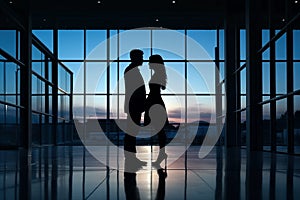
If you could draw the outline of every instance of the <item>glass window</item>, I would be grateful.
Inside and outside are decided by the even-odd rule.
[[[86,92],[89,93],[105,93],[107,90],[107,62],[87,62],[86,65]]]
[[[58,112],[60,117],[64,118],[64,120],[69,120],[69,96],[62,94],[61,93],[58,97]]]
[[[73,95],[73,119],[79,122],[79,123],[83,123],[84,117],[84,96],[82,95]]]
[[[288,137],[287,122],[287,99],[283,99],[276,102],[276,139],[277,151],[283,152],[287,152]]]
[[[107,58],[107,42],[106,38],[107,32],[106,30],[87,30],[86,33],[86,52],[87,60],[106,60]]]
[[[0,103],[0,123],[3,124],[5,123],[5,110],[7,106],[3,104]],[[0,99],[2,100],[1,96]]]
[[[183,62],[165,62],[167,77],[167,85],[166,90],[164,90],[163,89],[162,94],[168,93],[175,94],[184,94],[185,92],[185,67]]]
[[[59,30],[58,33],[58,55],[59,59],[64,59],[69,60],[67,59],[83,60],[84,58],[84,31],[82,30]]]
[[[187,77],[188,87],[187,89],[188,93],[199,93],[214,94],[215,92],[215,65],[212,61],[212,63],[206,62],[205,63],[201,62],[202,63],[196,62],[191,62],[193,63],[188,63],[187,72]]]
[[[167,96],[163,95],[162,97],[165,103],[167,111],[168,117],[170,123],[184,123],[185,121],[185,100],[184,96]]]
[[[33,45],[32,46],[32,60],[43,60],[44,58],[44,54],[38,49]]]
[[[225,85],[223,83],[222,85],[222,116],[225,116],[226,114],[226,96],[224,91],[225,91],[224,87],[225,89]]]
[[[294,147],[295,153],[300,154],[300,95],[295,95],[294,98]]]
[[[5,65],[7,65],[3,62],[0,62],[0,94],[4,94],[5,90],[4,85],[5,87],[5,81],[4,83],[5,79]]]
[[[275,55],[276,60],[286,60],[286,34],[282,35],[275,43]]]
[[[58,74],[58,84],[59,88],[60,88],[69,93],[70,91],[70,75],[68,71],[62,66],[59,63]]]
[[[224,62],[220,62],[219,65],[220,80],[221,83],[223,81],[225,77],[225,72],[224,74],[225,68]]]
[[[270,122],[270,104],[264,104],[262,108],[263,110],[263,117],[262,115],[263,123],[263,149],[266,150],[271,150],[271,139]]]
[[[14,57],[16,57],[16,31],[14,30],[0,30],[0,48],[7,52],[9,54]]]
[[[276,94],[278,95],[285,94],[287,92],[286,87],[287,80],[286,79],[286,63],[284,62],[276,62]]]
[[[64,65],[70,69],[73,73],[73,92],[74,94],[79,93],[83,94],[84,90],[84,63],[80,62],[63,62]]]
[[[45,71],[44,62],[37,62],[33,61],[32,64],[32,70],[37,73],[43,77],[45,76]]]
[[[18,77],[16,73],[17,69],[18,66],[16,64],[12,63],[6,63],[6,67],[5,80],[6,81],[5,86],[6,94],[15,94],[17,93],[16,88],[16,83],[17,77]]]
[[[294,59],[299,60],[300,60],[300,44],[299,46],[300,42],[300,30],[293,30],[293,47]]]
[[[242,94],[246,94],[246,68],[244,68],[244,69],[240,71],[240,93]]]
[[[150,54],[151,43],[150,40],[151,31],[150,30],[146,30],[132,29],[134,30],[123,31],[119,33],[119,53],[120,59],[125,60],[130,60],[129,53],[132,49],[141,49],[144,53],[144,59],[146,60],[149,58]]]
[[[106,103],[106,95],[97,96],[95,95],[86,95],[86,113],[85,115],[87,119],[106,119],[106,108],[107,110]]]
[[[52,53],[53,51],[53,30],[33,30],[32,33],[47,47]]]
[[[120,98],[121,96],[124,97],[124,95],[110,95],[110,118],[113,119],[126,119],[126,116],[124,112],[124,98]]]
[[[225,44],[224,37],[224,30],[219,30],[219,41],[220,39],[219,44],[219,52],[220,60],[224,60],[224,53],[225,55],[224,50],[224,46],[225,48],[224,42]]]
[[[110,46],[109,49],[110,60],[117,60],[119,55],[118,53],[119,49],[118,50],[119,46],[118,47],[119,43],[119,35],[117,30],[110,30],[110,35],[109,42]],[[126,59],[128,59],[127,57]]]
[[[242,60],[246,60],[246,30],[242,29],[244,30],[240,30],[240,59]]]
[[[299,90],[300,88],[300,80],[299,76],[300,72],[300,62],[294,62],[294,70],[293,74],[294,78],[293,76],[294,85],[293,88],[294,86],[294,91]]]
[[[246,108],[246,97],[247,96],[243,95],[240,97],[241,103],[241,109]]]
[[[124,78],[124,74],[126,67],[131,63],[127,62],[120,62],[119,65],[119,75],[120,79],[118,83],[119,85],[119,90],[121,94],[124,94],[125,92]],[[145,79],[144,77],[144,81],[146,81]]]
[[[246,145],[246,140],[247,142],[246,137],[246,130],[247,132],[246,127],[246,111],[242,111],[244,112],[241,112],[241,122],[240,126],[241,138],[241,145],[244,146]]]
[[[110,79],[109,77],[110,85],[110,92],[111,94],[115,94],[118,93],[119,88],[117,87],[119,87],[118,82],[118,77],[121,78],[118,75],[118,63],[114,62],[112,62],[109,67],[110,73]]]
[[[268,94],[269,96],[270,92],[270,67],[269,62],[263,62],[262,71],[262,75],[263,81],[262,79],[263,89],[262,87],[263,91],[263,94]]]
[[[153,40],[153,46],[152,44],[153,50],[153,54],[160,54],[163,58],[165,60],[172,60],[185,59],[185,36],[184,31],[180,30],[166,30],[162,29],[164,30],[153,30],[152,32]]]
[[[9,124],[13,124],[17,123],[16,109],[15,107],[7,106],[6,105],[7,110],[6,115],[6,123]],[[15,137],[16,135],[14,134],[9,137],[11,137],[15,139],[16,139]],[[15,130],[14,128],[13,130]]]
[[[217,46],[216,42],[216,30],[188,30],[187,33],[187,59],[190,60],[207,60],[214,59],[215,57],[215,47]]]
[[[187,119],[188,123],[201,121],[211,123],[216,123],[216,119],[215,102],[215,96],[209,95],[205,96],[192,96],[194,97],[188,96],[187,99]]]
[[[270,31],[268,30],[262,30],[262,47],[264,47],[270,40]],[[262,57],[263,60],[269,60],[270,58],[270,48],[269,48],[263,52]]]

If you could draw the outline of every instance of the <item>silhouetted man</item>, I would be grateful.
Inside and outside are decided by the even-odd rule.
[[[133,49],[130,53],[131,62],[125,70],[124,74],[125,86],[125,102],[124,109],[127,114],[127,127],[124,140],[124,145],[125,159],[135,166],[141,166],[146,164],[146,162],[139,160],[136,156],[136,135],[138,134],[139,128],[141,121],[141,116],[145,109],[144,104],[146,97],[146,91],[144,81],[139,69],[137,68],[143,64],[143,51],[137,49]]]

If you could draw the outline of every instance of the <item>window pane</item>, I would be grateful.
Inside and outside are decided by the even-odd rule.
[[[18,66],[16,64],[12,63],[6,63],[6,67],[5,80],[5,86],[6,94],[15,94],[17,92],[16,89],[16,80],[17,76],[16,74],[17,68]]]
[[[185,53],[184,49],[185,39],[184,31],[174,30],[153,30],[152,34],[153,38],[153,54],[160,54],[163,58],[164,60],[173,59],[184,59],[185,57]]]
[[[240,30],[240,59],[242,60],[246,60],[246,30]]]
[[[241,112],[241,123],[240,128],[241,130],[240,129],[241,133],[241,145],[244,146],[246,145],[246,111],[242,111],[244,112]]]
[[[107,77],[107,62],[90,62],[86,63],[86,92],[89,93],[103,93],[107,91],[107,81],[106,83]]]
[[[207,96],[202,96],[192,97],[188,96],[187,99],[188,112],[187,121],[189,122],[202,121],[210,123],[215,123],[216,121],[215,101],[215,96],[211,96],[209,95]]]
[[[75,120],[79,120],[77,121],[83,123],[84,111],[84,96],[82,95],[73,95],[73,119]]]
[[[119,32],[116,30],[110,30],[110,38],[109,42],[110,46],[109,50],[110,52],[109,51],[110,58],[111,60],[115,60],[117,59],[119,55],[118,54],[118,47],[119,35],[117,33]],[[127,57],[126,59],[128,59]]]
[[[246,94],[246,68],[244,68],[240,73],[240,93],[242,94]]]
[[[270,31],[268,30],[262,30],[262,47],[266,45],[267,41],[268,43],[270,39]],[[263,60],[269,60],[270,58],[270,48],[269,48],[263,52]]]
[[[300,88],[300,80],[299,76],[300,72],[300,62],[294,62],[294,70],[293,74],[294,76],[293,78],[294,84],[293,88],[294,86],[294,91],[297,90],[299,90]]]
[[[32,70],[37,73],[43,77],[45,77],[45,69],[44,62],[32,62]]]
[[[107,51],[106,53],[107,47],[107,42],[106,37],[107,31],[105,30],[87,30],[86,33],[86,50],[87,60],[106,60],[107,58]]]
[[[34,30],[32,31],[35,36],[52,52],[53,52],[53,30]]]
[[[69,96],[62,94],[61,93],[58,97],[58,113],[61,118],[63,118],[68,121],[69,119]]]
[[[269,62],[263,62],[263,67],[262,65],[263,69],[262,74],[263,82],[262,80],[263,88],[263,94],[270,94],[270,67]]]
[[[167,111],[168,117],[170,123],[184,123],[185,121],[185,111],[184,113],[185,107],[185,100],[184,96],[165,96],[163,95],[162,97],[165,103]]]
[[[294,98],[294,137],[295,153],[300,154],[300,95],[295,95]]]
[[[184,94],[185,92],[185,75],[184,77],[185,72],[184,67],[185,67],[183,61],[182,63],[178,62],[166,62],[165,64],[166,68],[167,78],[167,83],[166,90],[164,90],[163,89],[162,94],[166,93],[177,94]]]
[[[283,99],[276,102],[276,139],[277,151],[283,152],[287,152],[288,137],[287,124],[287,100],[285,99]]]
[[[121,94],[124,94],[125,92],[124,78],[124,74],[126,67],[131,63],[127,62],[120,62],[120,66],[118,67],[120,67],[119,74],[120,79],[118,83],[119,85],[119,90]],[[144,81],[146,81],[145,78]]]
[[[262,115],[263,123],[263,146],[264,150],[271,150],[271,140],[270,123],[270,104],[264,104],[263,107],[263,117]]]
[[[0,48],[2,49],[11,55],[11,56],[16,57],[16,31],[14,30],[0,30]]]
[[[188,63],[187,73],[187,79],[189,86],[187,89],[188,93],[204,93],[211,94],[215,93],[215,64],[213,63],[206,63],[200,62],[202,63],[198,63],[192,62],[194,63]]]
[[[110,93],[114,93],[114,94],[118,93],[118,86],[119,88],[118,81],[118,77],[121,78],[118,75],[118,64],[115,62],[112,63],[111,62],[109,67],[110,71],[110,79],[109,77],[110,85]]]
[[[224,60],[224,45],[225,47],[224,42],[225,44],[224,37],[224,30],[219,30],[219,41],[220,39],[219,46],[219,55],[221,60]]]
[[[32,46],[32,60],[43,60],[44,58],[44,56],[42,52],[33,45]]]
[[[300,44],[299,46],[300,42],[300,30],[293,30],[293,47],[294,59],[300,60]]]
[[[282,35],[275,43],[275,47],[277,49],[275,50],[276,54],[276,60],[285,60],[286,58],[286,34]]]
[[[97,96],[95,95],[87,95],[86,98],[86,118],[89,119],[106,119],[106,95]]]
[[[224,74],[225,67],[224,62],[220,62],[219,65],[220,80],[221,83],[223,81],[225,77],[225,72]]]
[[[216,41],[216,30],[188,30],[187,33],[188,38],[187,39],[187,59],[189,60],[198,59],[196,60],[204,59],[202,60],[212,59],[215,57],[215,53]]]
[[[0,62],[0,94],[4,94],[5,90],[4,85],[5,87],[4,79],[5,81],[5,64],[4,62]],[[1,97],[0,99],[2,100]]]
[[[69,68],[73,73],[73,92],[74,94],[78,93],[82,93],[83,95],[84,83],[84,66],[82,62],[63,62],[63,64]]]
[[[276,65],[276,93],[277,95],[284,94],[285,94],[287,90],[286,89],[286,63],[284,62],[277,62]]]
[[[144,59],[148,59],[150,55],[150,46],[151,48],[150,39],[150,34],[151,34],[150,30],[127,30],[129,31],[124,31],[120,32],[119,36],[120,38],[120,46],[119,53],[120,59],[126,60],[130,60],[129,53],[132,49],[139,49],[143,50],[144,54]]]
[[[69,93],[70,93],[70,75],[68,71],[62,66],[59,63],[58,74],[58,84],[59,88],[60,88]]]
[[[58,55],[59,59],[77,59],[82,60],[84,59],[83,55],[84,51],[84,31],[82,30],[59,30],[58,33]]]
[[[244,95],[240,97],[241,101],[241,109],[246,108],[246,96]]]

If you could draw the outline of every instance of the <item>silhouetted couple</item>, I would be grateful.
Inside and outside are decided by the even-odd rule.
[[[158,133],[159,145],[160,149],[156,161],[152,162],[152,166],[160,169],[160,163],[168,157],[165,151],[166,141],[166,135],[164,130],[164,126],[169,123],[168,121],[166,109],[164,102],[161,96],[161,89],[166,89],[167,77],[163,59],[160,55],[151,55],[149,58],[149,68],[154,71],[149,82],[149,87],[150,91],[148,97],[146,97],[146,90],[143,78],[138,67],[143,64],[143,51],[134,48],[130,53],[131,62],[124,72],[125,88],[125,104],[124,108],[127,115],[127,127],[125,135],[124,142],[125,166],[138,169],[146,165],[146,162],[139,160],[136,156],[136,139],[141,123],[142,112],[145,112],[144,117],[144,126],[151,125],[157,135]],[[162,121],[163,125],[158,123],[154,123],[156,118],[161,118],[161,116],[165,116]],[[157,109],[150,109],[158,105],[161,107]]]

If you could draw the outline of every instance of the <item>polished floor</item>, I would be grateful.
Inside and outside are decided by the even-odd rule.
[[[118,162],[119,155],[110,156],[111,163],[118,163],[117,168],[110,168],[100,163],[84,146],[58,146],[56,147],[45,147],[33,148],[32,157],[27,157],[27,152],[19,150],[0,150],[0,200],[25,199],[111,199],[146,199],[157,199],[184,200],[195,199],[199,200],[214,199],[300,199],[300,157],[281,154],[273,154],[266,152],[257,152],[247,153],[245,149],[215,147],[203,160],[198,157],[199,146],[192,146],[178,159],[171,163],[167,163],[166,174],[158,173],[156,169],[148,166],[133,173],[125,172],[122,162]],[[138,149],[140,158],[151,163],[151,156],[149,160],[150,147],[141,145]],[[172,149],[167,149],[168,156],[175,153]]]

